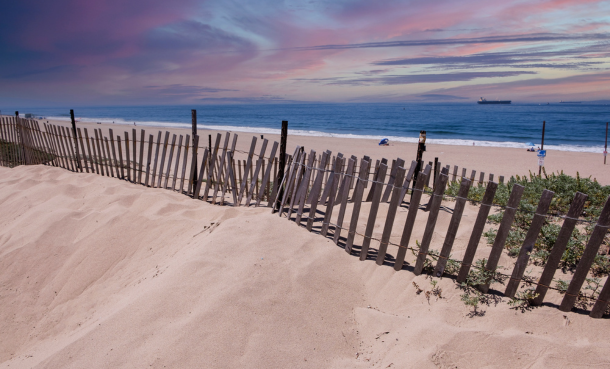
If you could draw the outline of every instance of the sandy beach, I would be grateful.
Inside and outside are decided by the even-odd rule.
[[[497,182],[499,176],[503,176],[507,179],[514,175],[529,175],[529,171],[538,174],[538,160],[535,152],[529,152],[524,149],[508,148],[428,144],[423,158],[425,162],[433,161],[436,156],[443,166],[451,165],[450,174],[456,164],[459,168],[459,175],[463,168],[467,168],[469,177],[472,170],[486,173],[486,178],[492,172]],[[390,146],[378,146],[378,140],[290,135],[290,125],[287,143],[287,153],[292,154],[297,145],[304,146],[307,152],[313,149],[319,154],[326,150],[330,150],[335,154],[339,152],[349,156],[354,155],[360,158],[366,154],[375,160],[383,158],[390,160],[400,157],[408,163],[416,157],[417,143],[390,142]],[[574,176],[578,173],[582,177],[590,177],[605,185],[610,185],[610,160],[605,167],[602,153],[597,154],[591,153],[547,150],[547,156],[545,160],[545,169],[548,174],[563,170],[564,173]],[[130,138],[134,127],[139,138],[141,129],[145,129],[147,138],[150,133],[156,138],[159,130],[180,135],[191,134],[191,130],[171,127],[130,126],[115,124],[102,124],[78,122],[76,126],[90,129],[101,128],[104,134],[108,135],[108,128],[113,129],[115,135],[129,131]],[[260,134],[241,132],[230,132],[238,135],[237,150],[248,152],[253,136],[257,136],[260,147]],[[212,135],[213,146],[217,132],[224,135],[225,131],[199,129],[200,147],[208,146],[208,135]],[[280,140],[280,135],[267,134],[263,136],[271,142]],[[49,120],[51,124],[70,126],[69,122]],[[237,159],[247,157],[242,152],[236,155]],[[278,129],[282,125],[278,121]],[[478,181],[479,174],[475,177]]]
[[[39,165],[0,169],[0,299],[0,368],[154,367],[265,368],[273,367],[350,368],[388,367],[459,368],[531,368],[608,366],[609,334],[604,321],[590,318],[582,309],[566,313],[557,310],[563,296],[551,289],[542,306],[524,311],[511,307],[500,293],[505,287],[492,283],[492,298],[475,312],[461,301],[462,292],[454,277],[435,278],[412,274],[416,255],[408,252],[403,270],[395,271],[392,263],[409,208],[404,204],[398,209],[388,251],[388,261],[379,267],[375,262],[379,241],[373,241],[366,261],[358,258],[363,235],[356,235],[352,256],[319,233],[319,223],[313,233],[263,207],[216,206],[175,192],[88,173],[74,173],[58,167]],[[443,165],[455,165],[506,177],[536,169],[535,154],[521,150],[483,147],[428,145],[425,161],[437,156]],[[411,158],[416,145],[399,143],[380,148],[374,141],[288,135],[288,153],[298,144],[312,150],[378,158]],[[610,181],[600,158],[588,153],[554,152],[550,155],[566,173]],[[479,208],[467,203],[450,257],[462,260]],[[438,252],[445,238],[456,202],[444,200],[430,247]],[[160,128],[78,123],[92,135],[92,128],[113,129],[115,135],[134,129],[156,135]],[[390,204],[382,202],[373,228],[373,239],[381,238]],[[430,213],[419,211],[411,241],[421,240]],[[237,148],[244,159],[251,141],[252,133],[238,133]],[[366,224],[372,203],[364,201],[358,220],[360,229]],[[491,248],[482,237],[474,260],[488,257]],[[515,260],[504,253],[498,265],[510,272]],[[188,129],[162,129],[186,136]],[[555,278],[570,279],[570,275],[558,270]],[[345,219],[347,223],[353,209],[349,205]],[[541,269],[533,266],[529,272],[538,275]],[[276,135],[264,135],[269,140],[280,140]],[[199,131],[204,138],[216,132]]]
[[[505,298],[482,308],[483,316],[470,316],[471,310],[460,301],[460,291],[452,278],[436,279],[442,294],[426,298],[433,285],[428,277],[375,264],[374,260],[359,261],[334,243],[262,208],[215,206],[168,190],[143,188],[117,179],[45,166],[22,166],[12,169],[0,168],[0,272],[0,368],[119,368],[193,368],[261,368],[278,367],[329,368],[410,367],[433,368],[550,368],[607,367],[610,334],[604,322],[576,312],[563,313],[553,306],[561,297],[551,294],[550,304],[523,313],[510,308]],[[456,255],[462,251],[477,208],[468,206],[456,243]],[[441,212],[436,239],[442,239],[450,214]],[[419,218],[415,238],[420,238],[426,218]],[[414,282],[423,290],[418,295]],[[481,246],[482,254],[490,248]]]
[[[604,163],[610,129],[610,0],[437,2],[423,1],[130,1],[4,1],[0,26],[0,322],[0,369],[299,369],[485,369],[610,368],[610,159]]]

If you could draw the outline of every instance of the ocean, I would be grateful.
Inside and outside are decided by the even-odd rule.
[[[541,141],[543,120],[546,122],[544,149],[603,153],[606,124],[610,119],[610,105],[600,104],[543,104],[479,105],[473,102],[469,103],[307,104],[248,104],[234,105],[82,107],[74,108],[77,120],[89,122],[114,122],[118,124],[136,124],[163,127],[191,127],[191,109],[197,109],[198,127],[225,130],[258,133],[280,133],[281,120],[288,120],[289,135],[328,136],[347,138],[369,138],[379,140],[387,137],[390,141],[417,142],[420,130],[427,130],[427,142],[433,144],[469,145],[526,148],[529,141],[539,147]],[[69,120],[69,108],[21,108],[21,113],[31,113],[51,119]],[[2,109],[4,114],[11,110]]]

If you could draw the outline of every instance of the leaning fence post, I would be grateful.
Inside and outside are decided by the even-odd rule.
[[[289,181],[286,184],[284,188],[285,191],[284,194],[285,201],[282,201],[282,208],[280,211],[280,215],[284,208],[284,202],[288,207],[288,214],[291,214],[291,210],[294,202],[295,196],[295,192],[297,187],[300,182],[301,171],[306,155],[304,152],[304,148],[300,148],[298,155],[294,158],[294,162],[288,177]],[[289,219],[291,218],[288,216],[286,217]]]
[[[315,160],[316,154],[315,150],[311,150],[310,152],[306,170],[303,180],[297,192],[297,201],[298,207],[297,214],[295,218],[295,222],[300,226],[303,211],[306,199],[307,192],[307,188],[309,185],[309,180],[314,169],[313,165]],[[264,183],[261,187],[261,193],[265,186],[264,187]]]
[[[107,137],[104,137],[104,141],[106,149],[106,151],[108,154],[108,161],[110,161],[109,167],[110,169],[110,173],[112,177],[116,177],[114,175],[114,168],[112,164],[111,156],[110,152],[110,148]],[[118,177],[118,173],[117,171],[117,175]]]
[[[25,165],[29,164],[28,156],[26,153],[25,149],[25,145],[23,141],[23,133],[21,128],[21,124],[18,111],[16,111],[15,114],[16,117],[15,120],[20,142],[19,143],[22,155],[24,159],[24,163]]]
[[[400,194],[399,205],[399,206],[403,203],[405,195],[409,189],[409,186],[411,182],[411,180],[414,175],[415,170],[417,166],[417,161],[413,160],[404,180]]]
[[[158,164],[158,158],[159,152],[162,133],[161,131],[158,131],[158,133],[155,151],[155,156],[153,166],[151,181],[151,187],[154,188],[155,186],[155,182]]]
[[[142,184],[143,163],[144,157],[143,158],[144,152],[145,133],[145,129],[141,129],[140,148],[139,163],[138,184]]]
[[[255,189],[256,185],[258,182],[259,173],[261,169],[263,161],[264,161],[264,157],[268,143],[268,139],[263,139],[263,143],[260,151],[259,158],[257,161],[255,170],[253,176],[254,179],[250,185],[250,190],[246,200],[245,206],[249,206],[253,196],[255,196],[259,193]]]
[[[227,164],[227,169],[222,186],[220,201],[220,206],[224,205],[224,200],[227,188],[234,185],[230,183],[230,177],[229,172],[232,172],[233,164],[232,162],[233,158],[232,154],[228,155],[225,154],[227,158],[226,162]],[[227,153],[234,153],[236,144],[238,138],[238,134],[234,134],[232,144],[230,150],[227,151]],[[236,196],[232,206],[237,206],[236,202]],[[236,191],[234,188],[232,192]]]
[[[72,164],[68,157],[68,152],[66,147],[65,146],[65,142],[64,138],[61,134],[61,130],[55,126],[53,126],[55,133],[60,144],[61,150],[65,165],[65,169],[70,170],[72,170],[71,165]],[[21,139],[23,138],[21,132],[20,135]],[[24,156],[25,160],[27,160],[28,159]],[[27,165],[27,161],[25,162]],[[20,124],[19,127],[20,129]]]
[[[91,170],[93,174],[95,168],[95,173],[99,174],[99,171],[98,162],[95,157],[92,153],[91,147],[93,146],[93,151],[95,151],[93,140],[92,138],[90,143],[86,126],[84,129],[85,139],[85,140],[87,144],[87,151],[89,155],[89,159],[91,163]],[[123,173],[122,158],[121,160],[121,173],[122,177],[124,177]],[[120,145],[119,146],[119,150],[121,150]],[[94,169],[94,165],[95,163],[95,167]]]
[[[566,312],[571,310],[579,294],[581,288],[586,278],[590,268],[598,252],[600,246],[603,241],[608,229],[610,225],[610,196],[604,206],[581,258],[577,266],[565,295],[559,309]]]
[[[171,168],[173,157],[177,135],[173,133],[170,153],[167,162],[167,168],[166,172],[165,179],[163,186],[164,189],[167,189],[168,185],[168,183],[171,173]],[[142,150],[141,152],[140,159],[140,163],[142,163]],[[142,144],[143,146],[144,139],[142,139]],[[141,171],[142,164],[140,164],[140,169]]]
[[[100,166],[101,172],[103,176],[109,176],[109,174],[107,166],[105,166],[105,158],[104,158],[102,150],[100,146],[100,140],[99,135],[100,135],[97,129],[94,129],[95,137],[95,142],[97,149],[98,157],[100,162]]]
[[[386,202],[388,201],[392,191],[398,169],[399,167],[403,167],[405,162],[403,159],[399,158],[395,159],[397,160],[393,160],[392,165],[390,172],[390,176],[385,190],[382,196],[381,201],[382,202]]]
[[[199,174],[193,193],[193,198],[195,199],[199,199],[199,196],[204,174],[204,169],[207,163],[208,153],[209,155],[209,149],[205,147],[203,157]]]
[[[127,164],[126,170],[128,179],[128,181],[131,181],[131,166],[129,144],[129,139],[128,132],[126,131],[124,132],[125,138],[126,162]],[[103,165],[102,167],[102,173],[103,171]],[[96,136],[97,138],[97,133]]]
[[[249,173],[253,158],[255,147],[256,147],[257,137],[253,135],[251,144],[250,149],[247,156],[246,165],[244,169],[244,180],[240,184],[240,189],[238,199],[238,203],[240,205],[245,192],[247,196],[247,174]]]
[[[369,160],[361,159],[360,166],[360,171],[358,179],[355,188],[354,194],[352,200],[354,204],[353,206],[351,219],[345,246],[345,251],[350,254],[352,250],[359,215],[361,207],[365,184],[368,180],[369,173],[368,172],[369,165],[370,163],[370,158],[367,157]]]
[[[340,179],[342,170],[342,163],[344,160],[344,158],[337,156],[335,164],[335,171],[332,180],[329,184],[330,189],[329,194],[325,216],[322,224],[321,231],[321,236],[326,237],[330,223],[331,218]]]
[[[263,180],[261,184],[261,190],[257,197],[255,206],[258,207],[268,186],[270,178],[272,167],[271,162],[274,161],[277,150],[279,143],[275,140],[270,154],[269,160],[269,164],[264,174]],[[270,202],[269,195],[267,192],[267,201]]]
[[[179,166],[180,160],[181,148],[183,140],[183,135],[179,135],[179,141],[176,156],[176,160],[174,168],[173,178],[172,185],[172,191],[175,191],[176,185]],[[150,149],[153,146],[149,146],[149,151]],[[150,163],[150,158],[149,161]]]
[[[392,197],[389,205],[384,227],[376,260],[376,264],[382,265],[385,259],[393,225],[399,204],[401,187],[403,183],[405,172],[405,167],[399,166],[395,176],[395,182],[393,188]],[[391,187],[388,183],[388,188],[392,188]]]
[[[137,134],[136,129],[132,129],[133,152],[133,181],[134,183],[138,183],[137,171],[138,169],[136,163],[137,165]]]
[[[333,158],[331,171],[327,180],[327,182],[321,197],[320,200],[321,203],[326,203],[328,199],[329,193],[331,190],[332,186],[330,183],[330,176],[333,175],[339,175],[334,173],[341,173],[341,168],[336,168],[337,163],[336,159],[337,158],[343,158],[343,154],[338,152],[336,158],[334,156]]]
[[[68,146],[69,152],[68,150],[69,156],[73,159],[70,161],[73,172],[74,171],[78,171],[79,166],[78,163],[75,166],[74,162],[76,158],[71,140],[70,131],[67,127],[65,129],[62,125],[62,133],[65,137],[67,148]],[[35,160],[35,155],[30,155],[31,157],[33,156]],[[27,130],[27,127],[24,128]]]
[[[121,179],[124,179],[125,177],[124,172],[123,161],[122,150],[121,139],[120,135],[117,135],[117,142],[119,158],[120,165]],[[86,129],[85,127],[85,134],[87,134]],[[92,173],[93,171],[93,166],[92,168]],[[91,153],[90,150],[89,153]]]
[[[521,248],[511,276],[507,284],[505,295],[512,298],[515,294],[518,288],[528,263],[529,258],[539,234],[546,219],[546,215],[550,206],[554,193],[554,192],[545,189],[542,193],[537,208],[526,236]]]
[[[206,184],[203,195],[203,201],[207,201],[209,195],[209,191],[213,184],[214,178],[214,170],[216,163],[217,155],[219,148],[222,135],[221,133],[217,133],[214,149],[210,151],[209,167]]]
[[[186,176],[186,171],[188,159],[188,155],[190,140],[190,136],[187,134],[185,138],[185,148],[182,167],[181,176],[179,187],[179,192],[183,194],[184,183]],[[209,159],[212,160],[212,158]]]
[[[514,184],[499,227],[488,259],[485,266],[486,271],[493,272],[497,267],[501,255],[518,207],[520,202],[521,197],[524,191],[524,186],[518,184]],[[485,293],[487,293],[489,289],[490,281],[486,283],[478,286],[478,289]]]
[[[161,188],[164,171],[164,167],[167,150],[169,137],[169,131],[166,131],[165,140],[164,138],[163,148],[160,165],[159,168],[159,174],[157,182],[157,188]],[[191,178],[191,185],[193,180],[196,180],[193,178]],[[196,169],[192,173],[196,173]],[[196,162],[194,162],[193,165],[196,165]],[[191,189],[190,187],[189,191],[189,193]]]
[[[378,180],[380,164],[383,164],[387,166],[387,159],[383,158],[382,159],[380,163],[378,159],[377,161],[375,169],[373,176],[373,182],[366,198],[365,202],[371,202],[376,189]]]
[[[379,170],[377,174],[377,178],[375,182],[380,182],[378,183],[374,183],[371,187],[371,191],[374,190],[372,198],[372,203],[370,209],[368,220],[366,225],[365,234],[361,250],[359,259],[362,261],[366,260],[368,253],[376,219],[383,186],[380,184],[384,182],[386,176],[387,166],[386,164],[382,162],[379,167]]]
[[[339,244],[338,243],[342,229],[345,213],[349,196],[349,192],[354,174],[356,162],[355,158],[350,158],[348,163],[348,167],[343,179],[342,190],[340,193],[341,195],[339,212],[337,217],[336,226],[334,231],[333,240],[335,244]]]
[[[498,185],[497,183],[490,181],[487,186],[486,191],[483,197],[479,210],[462,262],[457,278],[457,282],[460,283],[465,282],[469,272],[485,226]]]
[[[187,191],[187,195],[190,195],[195,188],[194,187],[194,181],[197,179],[192,176],[196,173],[196,169],[193,169],[192,167],[196,165],[196,161],[192,161],[191,163],[191,171],[190,169],[191,176],[189,179],[189,187]],[[193,151],[197,151],[199,141],[199,137],[198,135],[194,137],[193,144]],[[205,202],[205,197],[204,200]]]
[[[111,146],[112,150],[112,155],[114,162],[114,166],[116,170],[116,174],[117,178],[123,178],[120,175],[119,169],[119,165],[116,154],[116,150],[114,140],[113,130],[109,128],[109,133]],[[82,145],[82,139],[80,136],[80,127],[79,129],[79,137],[81,140],[81,147]],[[83,154],[84,152],[84,146],[83,148]]]
[[[227,175],[230,181],[231,191],[232,196],[233,200],[233,206],[236,206],[237,200],[237,186],[235,177],[234,164],[233,166],[234,161],[233,154],[234,154],[234,150],[232,150],[227,153],[227,155],[229,158],[229,163],[227,171]],[[237,138],[237,135],[233,136]]]
[[[577,192],[570,206],[569,210],[550,253],[543,271],[537,285],[536,292],[537,296],[532,302],[533,305],[541,305],[557,268],[558,267],[577,222],[578,218],[582,212],[586,200],[588,196],[585,194]]]
[[[107,176],[110,176],[109,165],[108,167],[108,162],[110,158],[110,153],[106,154],[106,151],[104,145],[104,138],[101,129],[98,129],[99,135],[99,140],[101,147],[101,154],[103,158]]]
[[[443,167],[442,168],[442,163],[439,161],[435,161],[435,163],[436,169],[435,167],[433,171],[434,177],[432,178],[433,182],[432,191],[433,193],[435,186],[435,182],[439,174]],[[447,174],[449,174],[448,171]],[[436,157],[435,159],[437,159]]]
[[[465,208],[468,195],[472,182],[467,179],[463,179],[459,190],[454,209],[451,219],[441,251],[433,274],[437,277],[441,277],[444,273],[445,268],[460,224],[464,208]]]
[[[416,218],[425,182],[427,181],[427,176],[424,171],[417,178],[412,194],[408,212],[396,257],[394,267],[397,272],[402,269],[407,249]],[[415,160],[414,162],[413,160],[411,169],[414,169]],[[406,181],[410,181],[409,177]]]
[[[147,162],[145,178],[145,186],[148,187],[149,185],[149,181],[151,165],[152,158],[153,144],[154,137],[151,133],[149,136]]]
[[[297,146],[293,156],[292,163],[288,164],[289,168],[289,172],[288,175],[284,175],[278,187],[276,199],[274,200],[274,204],[279,204],[279,216],[281,217],[284,209],[284,205],[289,194],[290,185],[293,180],[293,175],[295,171],[295,167],[298,161],[298,159],[301,153],[301,146]],[[272,213],[275,212],[275,205],[272,209]],[[286,196],[281,196],[284,194]]]
[[[309,197],[310,201],[310,208],[308,214],[308,218],[306,226],[307,230],[311,232],[314,220],[319,199],[318,195],[320,191],[322,183],[323,178],[325,174],[326,163],[330,155],[330,151],[325,151],[322,155],[318,169],[318,173],[314,182],[314,187],[311,192]]]
[[[430,199],[429,214],[421,245],[417,256],[417,260],[414,269],[414,274],[417,275],[421,274],[428,254],[429,247],[433,234],[446,185],[448,180],[448,175],[441,172],[438,179],[438,185]]]
[[[222,154],[220,154],[220,158],[218,170],[218,177],[215,184],[212,199],[212,204],[216,204],[216,199],[220,185],[223,183],[223,177],[224,165],[226,158],[226,154],[230,137],[230,133],[226,132],[224,144],[223,145]]]
[[[318,201],[320,194],[325,174],[325,170],[327,163],[329,156],[330,158],[331,152],[328,150],[322,153],[322,155],[320,159],[318,168],[317,170],[318,172],[314,181],[313,185],[306,202],[308,204],[312,204],[314,197]]]

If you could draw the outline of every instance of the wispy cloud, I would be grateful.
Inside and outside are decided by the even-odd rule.
[[[461,68],[511,67],[516,68],[549,68],[572,69],[581,69],[603,63],[599,61],[578,61],[573,58],[581,59],[603,58],[610,56],[607,43],[597,43],[584,47],[547,51],[527,49],[507,52],[494,52],[465,55],[433,56],[410,58],[401,58],[377,61],[371,64],[379,66],[395,66],[428,65],[450,69]]]
[[[446,94],[421,94],[415,96],[422,99],[422,100],[435,101],[442,101],[463,100],[469,100],[468,98],[464,97]]]
[[[208,87],[193,86],[177,84],[161,86],[146,86],[144,87],[156,93],[161,95],[180,96],[194,96],[204,94],[217,93],[231,91],[239,91],[232,89],[227,89]]]
[[[362,78],[335,77],[331,78],[293,79],[296,81],[300,81],[317,83],[321,83],[327,85],[348,85],[352,86],[373,85],[399,85],[406,84],[429,83],[451,82],[462,81],[469,81],[479,78],[494,78],[513,77],[521,75],[536,74],[536,72],[530,71],[500,71],[496,72],[466,72],[450,73],[428,74],[400,75],[387,75],[376,77]]]
[[[610,40],[610,33],[578,34],[542,33],[531,33],[529,34],[510,35],[467,38],[452,38],[430,39],[392,41],[345,44],[333,44],[291,48],[291,50],[341,50],[354,49],[377,48],[412,47],[427,46],[457,45],[494,43],[495,44],[518,43],[550,42],[567,41],[591,41]]]

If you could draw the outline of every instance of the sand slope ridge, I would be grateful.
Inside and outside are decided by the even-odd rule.
[[[415,294],[414,281],[426,291],[431,289],[429,278],[379,265],[371,260],[361,262],[329,241],[269,212],[268,208],[236,208],[210,205],[167,190],[145,188],[111,178],[42,166],[0,168],[0,367],[91,368],[273,368],[294,367],[327,368],[409,367],[432,368],[610,367],[608,322],[543,306],[523,314],[510,309],[503,300],[496,306],[484,307],[485,316],[470,318],[450,277],[439,281],[443,297],[427,299],[425,293]]]

